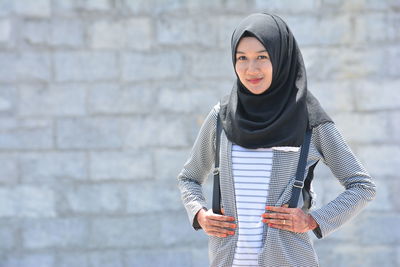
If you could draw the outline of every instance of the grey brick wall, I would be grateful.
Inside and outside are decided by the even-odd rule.
[[[186,159],[204,117],[221,96],[230,91],[234,75],[230,55],[230,36],[237,23],[251,12],[270,11],[281,15],[288,21],[302,50],[307,68],[310,88],[330,113],[350,145],[373,176],[378,186],[378,198],[354,220],[324,240],[314,240],[322,266],[400,266],[400,184],[398,167],[400,163],[400,2],[396,0],[296,0],[72,0],[0,0],[0,267],[54,267],[207,266],[207,236],[191,229],[180,200],[175,178]],[[320,165],[317,171],[315,184],[319,207],[336,196],[341,189],[326,167]],[[209,182],[205,189],[207,197],[212,196]]]

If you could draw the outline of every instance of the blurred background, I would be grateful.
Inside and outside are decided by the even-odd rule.
[[[188,156],[202,121],[215,103],[232,88],[234,76],[230,50],[230,36],[237,23],[250,13],[266,11],[278,14],[287,21],[299,43],[307,67],[309,87],[334,119],[345,138],[373,177],[378,187],[377,199],[354,220],[323,240],[314,240],[322,266],[400,266],[400,182],[399,178],[400,150],[400,1],[396,0],[283,0],[277,1],[230,0],[0,0],[0,267],[160,267],[208,267],[207,236],[201,231],[194,231],[188,221],[176,183],[176,177]],[[320,163],[315,178],[314,187],[318,194],[317,207],[327,203],[342,189],[327,167]],[[205,188],[206,195],[211,198],[210,178]]]

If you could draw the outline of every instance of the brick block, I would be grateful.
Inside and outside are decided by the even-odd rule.
[[[4,119],[0,119],[0,149],[45,149],[53,147],[52,134],[52,126],[50,121],[46,120],[33,119],[25,120]],[[32,142],[33,139],[36,142]]]
[[[232,78],[236,77],[234,71],[233,65],[231,61],[232,57],[229,49],[224,49],[226,50],[205,52],[190,55],[192,64],[191,65],[191,69],[190,71],[193,76],[200,78],[216,78],[221,79],[228,78]]]
[[[16,80],[17,79],[16,64],[17,59],[15,54],[14,53],[4,52],[0,52],[0,62],[2,62],[2,68],[0,68],[0,81],[3,82],[12,82]]]
[[[7,115],[15,114],[16,109],[17,95],[17,90],[14,86],[6,85],[0,85],[0,114]]]
[[[202,246],[207,243],[208,237],[204,232],[195,232],[189,222],[186,213],[183,209],[179,212],[173,212],[168,213],[172,216],[165,217],[161,222],[161,226],[159,240],[165,246]]]
[[[36,53],[26,52],[27,53],[22,53],[20,57],[18,57],[17,62],[17,69],[16,69],[19,80],[24,80],[29,81],[33,80],[38,81],[36,80],[43,81],[49,81],[51,72],[50,67],[50,57],[48,53],[34,52]]]
[[[54,46],[79,47],[84,46],[85,40],[85,25],[81,21],[74,19],[57,19],[52,21],[51,28],[51,45]]]
[[[390,122],[386,112],[380,112],[378,113],[340,113],[334,116],[332,116],[338,127],[341,131],[343,135],[346,140],[352,143],[386,143],[390,138],[390,130],[389,126]]]
[[[400,60],[400,49],[399,45],[395,45],[391,46],[387,46],[385,50],[385,54],[384,56],[379,63],[381,64],[380,74],[384,77],[392,77],[396,79],[400,79],[400,73],[398,70],[398,63]]]
[[[12,82],[17,80],[22,81],[50,81],[50,57],[48,53],[44,52],[23,52],[18,55],[14,53],[2,52],[4,53],[0,53],[0,60],[3,66],[0,71],[0,81],[8,82]]]
[[[116,186],[108,184],[101,185],[83,185],[67,188],[65,196],[69,211],[75,214],[110,214],[115,213],[122,210],[123,202],[121,194],[123,192],[123,188]]]
[[[91,114],[128,114],[132,113],[137,114],[142,114],[149,113],[154,110],[154,102],[156,97],[162,89],[155,86],[141,85],[136,85],[121,87],[115,84],[102,84],[91,87],[89,91],[88,104],[89,105],[88,109]]]
[[[188,266],[192,266],[193,263],[191,255],[189,251],[176,250],[168,249],[154,249],[152,250],[130,250],[125,253],[125,259],[127,266],[134,267],[150,266],[155,267],[173,266],[178,267]],[[207,266],[206,264],[202,266]]]
[[[124,9],[126,8],[130,13],[137,14],[156,14],[174,12],[182,11],[185,6],[186,1],[180,0],[124,0],[122,8]]]
[[[17,241],[16,234],[16,229],[15,225],[8,221],[2,220],[0,224],[0,238],[1,242],[0,243],[0,249],[3,251],[14,249],[15,249]]]
[[[145,215],[145,216],[104,218],[105,219],[94,219],[90,229],[90,239],[89,244],[91,248],[96,248],[100,249],[109,248],[148,248],[159,245],[160,233],[160,219],[159,215]]]
[[[358,111],[374,111],[381,110],[396,109],[400,107],[400,97],[397,91],[400,86],[400,80],[387,80],[379,81],[370,80],[368,81],[364,80],[356,83],[355,91],[355,95],[358,95],[355,99],[355,105]],[[379,88],[379,90],[376,89]]]
[[[128,133],[127,141],[127,145],[134,148],[151,147],[157,147],[161,146],[168,147],[184,147],[189,145],[187,133],[188,124],[185,124],[185,119],[174,116],[165,116],[159,117],[145,116],[147,117],[137,118],[132,125]]]
[[[308,76],[310,80],[326,81],[331,80],[338,80],[370,78],[378,78],[390,76],[388,73],[393,72],[393,70],[388,70],[388,50],[384,50],[369,46],[368,51],[362,47],[355,49],[345,47],[341,48],[325,48],[321,47],[317,48],[306,47],[301,49],[306,67]],[[372,58],[373,59],[365,57],[365,53],[372,53],[376,56]],[[335,59],[333,60],[326,60],[328,59]]]
[[[318,7],[318,1],[312,0],[311,1],[305,0],[296,1],[296,3],[293,2],[289,0],[278,1],[268,0],[256,0],[254,6],[254,8],[259,11],[257,12],[266,11],[276,13],[297,13],[310,12],[314,10]]]
[[[369,45],[373,43],[378,43],[388,41],[389,37],[388,35],[389,27],[390,26],[387,21],[387,15],[382,13],[368,13],[364,14],[354,17],[354,32],[352,42],[355,43],[363,43]]]
[[[94,180],[102,180],[115,179],[130,180],[150,178],[153,177],[153,164],[151,154],[145,151],[128,151],[126,152],[98,152],[90,154],[90,177]]]
[[[0,190],[0,217],[8,217],[15,216],[17,212],[15,209],[16,204],[13,202],[15,201],[13,198],[13,192],[14,190],[4,187],[1,187]]]
[[[400,164],[400,157],[397,155],[400,155],[400,146],[396,145],[364,145],[358,148],[358,154],[360,159],[363,163],[365,167],[371,174],[371,175],[377,179],[382,179],[386,176],[398,177],[398,172],[397,168]]]
[[[207,266],[209,265],[208,254],[208,248],[207,244],[204,244],[203,246],[199,244],[191,250],[192,258],[192,267],[200,267]]]
[[[0,154],[0,166],[2,166],[0,169],[0,183],[5,184],[15,184],[18,180],[18,159],[16,155],[12,153],[7,152],[5,153]]]
[[[182,210],[183,208],[181,200],[179,191],[174,178],[170,182],[166,182],[160,183],[160,181],[154,182],[141,182],[140,185],[135,184],[126,188],[127,192],[127,212],[129,213],[138,214],[145,213],[150,211],[154,212],[173,211]],[[162,194],[158,193],[162,191]]]
[[[321,266],[335,266],[339,267],[356,266],[396,266],[395,261],[395,252],[393,248],[382,246],[376,246],[372,245],[368,246],[361,246],[353,244],[331,243],[325,243],[321,242],[320,245],[316,246],[317,253],[319,257],[319,262]]]
[[[98,118],[60,119],[57,124],[56,129],[57,132],[56,139],[57,146],[62,149],[87,148],[93,149],[110,148],[121,148],[124,144],[124,138],[125,134],[124,130],[127,124],[129,126],[130,121],[118,118],[104,118],[96,117]]]
[[[41,18],[46,17],[50,17],[51,13],[51,1],[49,0],[15,0],[14,3],[15,12],[19,15],[21,15],[31,17],[37,17]]]
[[[157,39],[160,44],[173,45],[178,45],[199,44],[206,47],[215,47],[218,43],[218,24],[214,23],[219,21],[211,20],[206,20],[202,17],[186,18],[176,18],[169,16],[164,16],[159,18],[157,22]],[[208,38],[204,38],[205,35]]]
[[[344,44],[348,44],[352,42],[354,37],[351,31],[351,20],[349,15],[341,15],[318,17],[308,15],[304,16],[288,16],[285,20],[292,31],[300,47],[310,45],[325,45]]]
[[[0,188],[0,217],[55,217],[55,197],[54,192],[50,189],[45,187],[33,186],[19,186],[17,187],[4,187]]]
[[[400,22],[400,14],[398,13],[392,12],[387,15],[387,35],[388,41],[398,41],[400,38],[400,31],[398,26]],[[400,8],[400,4],[398,4],[399,6]]]
[[[153,36],[152,21],[148,18],[133,18],[135,19],[124,20],[115,22],[107,21],[103,21],[95,22],[90,30],[91,36],[91,46],[94,48],[108,48],[113,49],[130,48],[140,50],[146,50],[150,48],[152,43],[152,34]]]
[[[30,21],[25,21],[25,25],[22,29],[22,33],[24,40],[28,43],[32,45],[37,45],[74,47],[78,47],[83,46],[84,42],[84,26],[81,22],[77,20],[67,19],[56,19],[52,20]]]
[[[231,43],[231,38],[233,31],[234,33],[235,28],[241,21],[245,16],[241,15],[225,15],[227,16],[222,16],[218,18],[218,19],[215,23],[217,24],[218,30],[218,34],[219,44],[220,48],[230,51]],[[230,1],[225,4],[229,5],[233,4],[235,6],[245,3],[244,1]],[[236,4],[235,5],[236,2],[240,2]]]
[[[181,114],[184,113],[206,113],[210,111],[213,106],[217,103],[221,96],[220,92],[211,87],[207,89],[203,88],[199,90],[180,90],[165,88],[158,93],[158,103],[157,107],[163,110],[176,112]]]
[[[55,267],[55,259],[54,254],[48,253],[39,252],[39,253],[9,254],[7,255],[5,261],[0,263],[2,263],[2,267],[33,267],[31,266],[40,267]]]
[[[377,194],[375,199],[368,205],[366,210],[370,211],[381,212],[399,211],[400,205],[400,201],[395,197],[397,194],[393,192],[395,187],[397,189],[400,184],[395,181],[396,180],[388,179],[382,180],[377,177],[373,177],[375,183],[377,188]]]
[[[0,0],[0,16],[6,16],[12,13],[14,9],[13,0]]]
[[[78,8],[90,11],[110,11],[112,7],[112,0],[87,0],[83,1],[79,1],[77,6]]]
[[[124,264],[122,252],[114,251],[97,251],[99,252],[94,252],[90,253],[88,259],[89,257],[90,266],[93,267],[121,267],[125,266]]]
[[[77,52],[58,52],[54,54],[55,66],[55,79],[60,82],[69,81],[104,81],[116,79],[118,76],[118,70],[116,57],[114,53],[108,52],[88,52],[79,51]]]
[[[68,85],[63,85],[47,87],[46,86],[20,85],[19,114],[22,116],[60,116],[83,115],[86,113],[86,109],[85,105],[86,93],[85,89],[80,87]]]
[[[3,43],[7,43],[11,41],[11,24],[9,19],[1,19],[0,22],[0,44]]]
[[[87,172],[86,170],[87,162],[85,154],[81,152],[50,152],[36,153],[32,152],[30,153],[24,153],[20,155],[19,160],[21,177],[24,182],[56,182],[62,179],[71,180],[69,179],[83,180],[87,178]]]
[[[49,45],[51,42],[51,23],[48,22],[50,21],[42,20],[25,20],[24,23],[22,30],[22,34],[23,38],[28,44],[35,45]]]
[[[400,240],[400,231],[397,230],[397,226],[399,225],[400,221],[400,215],[395,213],[382,213],[378,216],[376,216],[376,212],[364,212],[361,216],[357,217],[358,225],[356,234],[360,237],[360,243],[363,245],[368,245],[372,244],[379,245],[393,245],[398,244],[398,240]],[[364,231],[364,229],[369,229],[369,231]]]
[[[62,267],[72,267],[70,266],[79,267],[90,267],[87,252],[80,252],[82,253],[76,252],[70,252],[72,253],[64,252],[59,252],[57,256],[57,260],[58,264],[57,266]]]
[[[189,156],[189,150],[175,149],[157,149],[155,152],[155,156],[154,169],[155,173],[154,177],[158,180],[162,180],[170,182],[174,181],[182,169],[184,164]]]
[[[58,219],[35,220],[31,220],[23,222],[22,237],[23,247],[29,249],[61,248],[67,248],[72,247],[77,248],[81,248],[86,245],[88,238],[88,224],[83,218],[62,218],[64,219],[56,218]]]
[[[173,51],[168,51],[168,53],[164,52],[154,52],[150,54],[146,53],[123,53],[121,58],[122,64],[122,77],[123,81],[141,81],[161,79],[172,78],[177,77],[181,75],[183,70],[183,58],[181,54],[177,52]]]

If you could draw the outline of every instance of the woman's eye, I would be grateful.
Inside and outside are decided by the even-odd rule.
[[[261,59],[268,59],[268,57],[263,55],[262,55],[257,58]]]
[[[245,60],[247,58],[244,56],[240,56],[236,59],[239,60]]]

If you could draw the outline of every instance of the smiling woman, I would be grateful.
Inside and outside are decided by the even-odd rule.
[[[254,37],[243,37],[239,43],[236,52],[236,59],[235,70],[241,82],[248,90],[254,94],[261,94],[267,90],[270,86],[272,81],[272,76],[273,72],[272,65],[269,55],[266,49],[258,39]]]
[[[318,260],[308,233],[312,232],[319,238],[325,237],[351,219],[375,197],[375,186],[371,178],[347,145],[331,119],[308,89],[305,67],[300,50],[287,24],[279,16],[268,14],[252,14],[243,20],[234,31],[231,41],[233,66],[237,76],[230,94],[223,98],[210,112],[201,128],[189,158],[178,176],[178,182],[184,204],[192,226],[197,230],[202,228],[209,237],[209,258],[211,267],[268,266],[319,266]],[[344,188],[343,192],[329,203],[317,209],[313,209],[311,186],[314,167],[319,161],[328,165],[339,182]],[[220,186],[216,187],[221,196],[215,211],[208,208],[203,194],[202,185],[219,160],[219,165],[213,172],[219,176]],[[291,197],[293,192],[298,192],[299,200]]]

